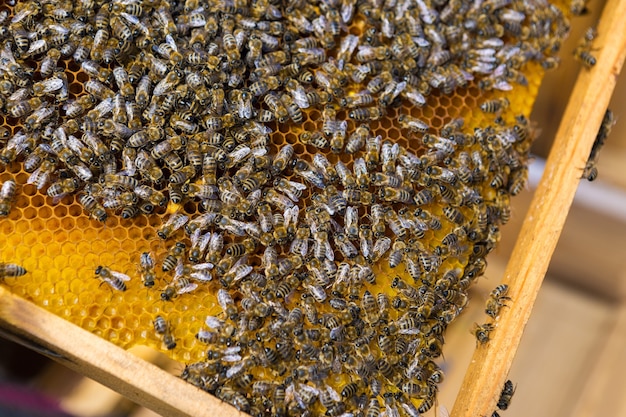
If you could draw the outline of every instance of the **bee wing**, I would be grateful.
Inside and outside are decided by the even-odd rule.
[[[209,270],[201,270],[200,271],[192,272],[190,275],[191,278],[195,280],[203,282],[207,282],[211,281],[213,278]]]
[[[165,37],[166,42],[171,46],[173,50],[177,52],[178,50],[177,44],[171,34],[168,33]]]
[[[220,319],[214,316],[208,316],[205,320],[205,324],[212,329],[217,329],[221,328],[224,324],[224,322]]]
[[[316,153],[313,159],[313,165],[319,170],[326,173],[327,167],[328,169],[331,165],[327,158],[322,154],[320,153]]]
[[[204,262],[206,263],[194,264],[191,268],[195,271],[206,271],[214,268],[214,264],[209,262]],[[204,251],[204,250],[205,249],[201,250]]]
[[[177,294],[181,294],[188,293],[194,290],[198,287],[198,284],[194,283],[189,283],[189,284],[177,289]]]
[[[200,230],[199,228],[195,230],[190,237],[190,239],[192,246],[194,246],[198,245],[200,239],[201,233],[201,228]],[[210,231],[209,234],[209,239],[210,237]]]
[[[414,89],[406,89],[404,92],[404,96],[413,104],[419,107],[424,106],[422,105],[426,104],[426,100],[422,94],[418,91]]]
[[[375,242],[373,251],[378,254],[379,254],[379,256],[387,252],[391,246],[391,239],[385,236],[386,237],[382,237]]]
[[[44,88],[44,93],[48,93],[56,91],[62,88],[64,83],[65,82],[61,79],[56,77],[53,77],[42,81]]]
[[[244,256],[240,258],[237,262],[235,262],[231,268],[227,273],[234,273],[235,271],[239,266],[247,264],[248,259],[248,255],[244,255]]]
[[[326,241],[325,242],[325,254],[326,258],[332,261],[334,261],[334,252],[331,245],[330,246],[330,242]]]
[[[186,224],[189,219],[189,216],[179,213],[175,213],[170,216],[170,217],[166,223],[166,225],[170,225],[174,227],[176,229],[178,229]]]
[[[145,252],[141,254],[140,262],[142,267],[146,269],[149,269],[154,268],[154,260],[149,252]]]
[[[512,90],[513,87],[506,81],[504,80],[499,80],[494,83],[493,88],[496,89],[503,91],[508,91]]]
[[[42,48],[46,49],[47,43],[45,39],[40,39],[31,43],[29,48],[27,52],[27,56],[32,54],[36,51]]]
[[[226,355],[222,356],[222,361],[227,362],[236,362],[241,361],[242,357],[243,356],[235,354],[233,355]]]
[[[177,264],[175,268],[174,280],[177,280],[181,278],[184,274],[184,265],[182,259],[183,258],[178,258]]]
[[[252,149],[251,154],[254,156],[258,157],[263,156],[267,154],[267,148],[263,147],[260,147]]]
[[[352,206],[348,206],[350,207],[347,207],[346,212],[345,223],[346,227],[350,227],[358,222],[358,212],[356,208]]]
[[[111,275],[123,281],[130,281],[131,278],[127,275],[113,270],[110,270]]]
[[[284,213],[285,222],[285,226],[287,227],[291,225],[295,227],[297,227],[299,211],[299,207],[294,205],[293,207],[289,208],[286,209]]]
[[[368,173],[366,164],[363,158],[359,158],[354,161],[353,169],[355,174],[356,175],[358,176],[363,175],[367,175]]]
[[[361,238],[363,239],[360,239],[360,245],[362,254],[367,258],[369,258],[371,253],[371,243],[369,240],[365,239]]]
[[[252,149],[246,146],[242,146],[241,148],[237,149],[230,153],[229,154],[230,159],[236,162],[242,161],[245,157],[249,155]]]
[[[233,305],[234,301],[232,297],[229,293],[229,292],[222,288],[220,289],[219,289],[217,293],[217,297],[218,303],[224,311],[228,308],[229,305]]]

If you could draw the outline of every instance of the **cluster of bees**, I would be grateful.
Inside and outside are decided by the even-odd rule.
[[[554,68],[559,42],[570,31],[560,9],[544,2],[503,0],[476,1],[292,1],[282,2],[233,0],[169,2],[157,0],[88,1],[26,1],[0,12],[0,106],[6,117],[18,126],[13,134],[1,131],[0,162],[7,165],[19,160],[30,175],[27,181],[56,200],[72,194],[92,217],[104,223],[113,212],[127,219],[176,207],[156,234],[170,247],[162,260],[147,252],[140,255],[137,269],[145,288],[160,288],[162,302],[173,302],[191,291],[215,292],[221,313],[208,316],[197,338],[207,345],[207,360],[186,365],[182,378],[253,415],[298,415],[308,413],[418,416],[432,407],[443,373],[435,361],[442,353],[444,330],[468,303],[467,289],[486,267],[485,257],[499,240],[499,226],[510,218],[509,198],[524,189],[529,144],[535,134],[525,116],[505,121],[510,102],[500,94],[528,82],[522,71],[528,61]],[[462,117],[450,120],[437,131],[410,111],[425,106],[430,95],[449,95],[472,84],[495,95],[479,107],[494,123],[469,132]],[[417,154],[373,132],[368,123],[386,117],[387,108],[403,106],[397,121],[409,141],[421,144]],[[271,133],[281,126],[297,129],[314,111],[320,114],[316,130],[301,131],[294,142],[276,146]],[[94,275],[115,290],[125,291],[132,277],[101,265]],[[153,327],[167,349],[177,349],[176,331],[164,316],[156,316]],[[86,77],[83,94],[75,93],[60,60],[79,66]],[[0,191],[0,214],[8,214],[16,186],[10,179]],[[493,298],[496,316],[507,295],[505,290]],[[157,267],[170,276],[166,285],[158,285]],[[390,286],[380,271],[397,271]]]

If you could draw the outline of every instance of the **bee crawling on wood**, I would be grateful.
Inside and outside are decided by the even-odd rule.
[[[588,69],[596,65],[596,58],[591,53],[591,45],[594,39],[598,35],[594,28],[589,27],[586,31],[583,37],[579,42],[578,46],[573,50],[574,58],[582,62],[584,66]]]
[[[500,410],[506,410],[510,405],[512,397],[515,392],[515,388],[513,385],[512,381],[508,380],[505,383],[500,395],[497,406]]]
[[[583,172],[582,178],[585,178],[589,181],[593,181],[597,178],[598,172],[596,165],[599,157],[599,153],[614,124],[617,122],[611,110],[607,109],[606,111],[599,130],[592,147],[590,154]]]
[[[485,310],[486,314],[495,319],[498,315],[501,308],[506,305],[505,301],[511,299],[507,295],[509,287],[505,284],[501,284],[494,289],[490,294],[490,296],[486,303],[486,308]]]
[[[481,345],[487,343],[490,339],[490,333],[495,329],[495,325],[491,323],[487,323],[480,325],[475,323],[471,333],[475,335],[477,340]]]

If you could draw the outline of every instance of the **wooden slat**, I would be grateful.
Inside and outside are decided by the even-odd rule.
[[[5,289],[0,287],[0,328],[3,336],[11,338],[59,362],[64,365],[113,389],[135,402],[153,410],[162,416],[191,416],[195,417],[208,416],[242,417],[246,416],[234,408],[136,356],[48,312],[41,308],[10,293]]]
[[[617,310],[614,327],[605,338],[606,342],[604,349],[594,352],[598,360],[594,370],[584,377],[585,386],[575,406],[574,411],[570,416],[578,417],[607,416],[623,416],[626,412],[626,398],[623,394],[626,377],[623,371],[626,364],[626,357],[624,353],[626,346],[626,304],[622,304]]]
[[[503,279],[510,287],[510,295],[513,301],[508,309],[504,309],[497,322],[497,327],[490,342],[476,350],[452,410],[452,417],[490,416],[495,407],[501,389],[508,373],[556,244],[575,194],[579,179],[612,93],[626,53],[626,33],[623,26],[626,21],[626,0],[609,0],[605,7],[598,29],[599,36],[593,45],[600,48],[596,53],[597,65],[588,71],[582,71],[577,81],[548,159],[544,173],[534,197]]]

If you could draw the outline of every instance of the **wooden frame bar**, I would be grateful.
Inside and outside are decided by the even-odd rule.
[[[3,336],[9,338],[59,362],[64,365],[113,389],[131,400],[164,416],[181,417],[185,416],[194,417],[212,416],[241,417],[246,416],[229,405],[142,359],[83,329],[15,295],[0,287],[0,327]]]
[[[613,91],[626,54],[626,0],[609,0],[604,9],[598,28],[598,37],[595,42],[597,63],[591,70],[582,70],[577,80],[546,164],[545,171],[536,191],[510,259],[502,282],[509,285],[510,308],[503,309],[489,343],[476,349],[452,410],[452,417],[491,416],[508,373],[562,229],[577,188],[579,180]]]

